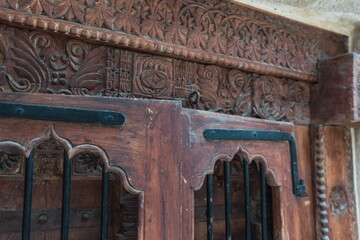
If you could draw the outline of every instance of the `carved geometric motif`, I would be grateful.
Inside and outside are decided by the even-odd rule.
[[[126,97],[132,93],[133,65],[133,52],[125,50],[113,48],[108,48],[107,51],[108,55],[107,56],[107,65],[106,67],[107,71],[106,82],[105,95],[113,97]]]
[[[159,57],[136,54],[134,60],[135,67],[134,72],[134,94],[141,96],[154,98],[165,97],[172,97],[174,85],[172,77],[172,60],[168,58]]]

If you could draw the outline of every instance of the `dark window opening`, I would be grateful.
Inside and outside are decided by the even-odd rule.
[[[253,161],[250,165],[245,157],[236,155],[231,162],[219,160],[215,163],[214,174],[208,175],[201,189],[195,192],[195,240],[213,239],[213,240],[236,239],[267,240],[273,240],[274,238],[272,203],[272,188],[266,184],[265,178],[265,174],[262,177],[261,172],[266,173],[260,161],[259,162]],[[266,199],[264,203],[262,200],[262,182],[263,180],[263,193]],[[226,193],[226,187],[228,184],[228,193]],[[210,200],[212,194],[212,204]],[[207,215],[209,210],[210,216]],[[264,235],[262,233],[265,228]]]
[[[54,139],[49,139],[36,146],[28,159],[18,148],[12,146],[0,148],[0,239],[59,239],[62,234],[68,236],[61,239],[98,240],[102,234],[102,239],[130,240],[138,238],[138,196],[130,193],[125,190],[119,177],[111,173],[103,173],[103,161],[98,154],[88,151],[79,152],[71,159],[67,159],[65,148]],[[32,173],[32,184],[27,184],[31,189],[31,204],[28,210],[30,216],[28,221],[23,222],[24,216],[25,190],[26,166],[31,157],[33,162],[29,172]],[[68,166],[70,175],[69,190],[69,210],[64,216],[64,198],[63,200],[65,178]],[[105,216],[105,227],[102,227],[102,211],[104,193],[108,196],[108,210]],[[104,174],[108,174],[108,192],[102,193],[104,185]],[[30,238],[24,237],[24,226],[30,229]],[[64,229],[68,224],[68,234]],[[68,219],[64,224],[63,216]],[[69,166],[63,163],[68,160]]]

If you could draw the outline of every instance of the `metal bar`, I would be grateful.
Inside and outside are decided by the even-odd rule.
[[[28,158],[26,158],[25,169],[24,193],[23,207],[22,226],[22,240],[29,240],[30,238],[31,224],[31,219],[32,197],[32,193],[33,175],[34,153],[32,150]]]
[[[61,240],[67,240],[68,238],[69,232],[70,212],[70,202],[71,182],[71,161],[68,157],[66,152],[64,153],[63,172],[63,183],[62,204],[62,209],[61,230]]]
[[[306,189],[303,179],[298,179],[298,172],[296,150],[296,145],[295,140],[291,133],[278,131],[252,130],[226,129],[206,129],[203,134],[206,139],[211,140],[255,140],[278,141],[289,141],[290,154],[291,168],[293,187],[293,193],[297,196],[302,197],[307,196]]]
[[[105,167],[103,163],[102,170],[102,197],[101,216],[101,240],[107,240],[108,238],[108,212],[109,192],[109,172],[107,172]]]
[[[58,106],[41,105],[31,104],[12,103],[6,102],[0,102],[0,117],[20,118],[40,120],[69,122],[84,123],[100,125],[124,125],[126,117],[122,112],[105,110],[101,110],[81,108]]]
[[[243,168],[244,182],[245,200],[245,222],[246,236],[246,240],[251,240],[251,218],[250,213],[251,215],[250,201],[250,197],[249,178],[249,165],[246,159],[244,159],[243,162]]]
[[[260,171],[261,189],[261,222],[262,236],[262,240],[267,240],[267,215],[266,208],[267,210],[266,203],[266,179],[264,167],[262,163],[260,163]]]
[[[226,240],[231,240],[231,205],[230,186],[230,180],[231,182],[230,175],[230,163],[229,161],[225,161],[224,163],[224,167],[225,185],[225,215],[226,235]]]
[[[213,200],[213,179],[212,175],[207,175],[207,240],[213,240],[213,212],[212,208]]]

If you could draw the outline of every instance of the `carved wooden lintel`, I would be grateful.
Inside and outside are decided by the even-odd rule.
[[[265,119],[294,122],[298,124],[309,124],[309,83],[271,76],[245,72],[235,69],[230,69],[212,65],[208,65],[165,57],[145,54],[111,47],[99,46],[70,38],[55,36],[43,32],[20,30],[16,28],[2,26],[0,30],[0,92],[22,92],[82,95],[94,95],[129,98],[151,98],[171,100],[181,100],[184,107]]]
[[[31,0],[29,1],[0,1],[1,7],[0,21],[4,23],[64,34],[89,40],[137,50],[210,64],[264,74],[274,75],[301,80],[316,80],[316,61],[323,56],[327,57],[346,52],[346,37],[306,26],[267,14],[227,1],[219,1],[203,2],[192,0],[183,0],[171,1],[167,0],[145,1],[141,0],[131,1],[57,1]],[[330,43],[331,51],[325,50]]]
[[[311,113],[312,121],[315,123],[330,124],[353,125],[360,125],[360,55],[353,53],[349,53],[332,59],[322,60],[319,65],[320,68],[319,81],[312,89]]]

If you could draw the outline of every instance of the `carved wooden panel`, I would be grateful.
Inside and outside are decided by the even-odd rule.
[[[20,30],[16,28],[3,26],[0,30],[0,90],[4,92],[21,92],[90,95],[131,98],[153,98],[171,100],[181,100],[184,107],[265,119],[294,122],[300,124],[309,124],[309,83],[277,77],[245,72],[235,69],[230,69],[159,56],[155,56],[111,47],[99,46],[78,40],[35,31]]]
[[[342,55],[332,59],[321,60],[319,66],[320,71],[319,78],[319,83],[315,84],[311,91],[312,97],[311,107],[312,117],[312,121],[317,123],[330,124],[358,125],[360,121],[360,55],[351,52],[350,54]]]
[[[0,175],[14,175],[14,176],[22,174],[23,162],[24,155],[17,148],[9,146],[7,147],[3,146],[5,147],[0,147]]]
[[[88,39],[163,55],[173,56],[245,70],[256,71],[260,73],[280,75],[305,80],[315,80],[316,64],[317,60],[324,56],[332,56],[346,52],[346,43],[345,38],[339,35],[302,25],[283,18],[279,18],[227,1],[166,0],[146,1],[142,0],[128,1],[121,0],[77,1],[52,1],[40,0],[18,1],[2,0],[0,4],[3,12],[0,16],[1,21],[13,24],[25,24],[29,27],[58,32]],[[331,50],[326,47],[332,45]],[[21,12],[27,14],[16,14]]]
[[[30,104],[40,104],[119,111],[126,115],[126,123],[122,126],[103,126],[92,124],[10,118],[0,118],[0,150],[4,142],[11,142],[28,156],[31,150],[36,147],[36,162],[41,158],[37,165],[38,173],[34,179],[39,185],[34,187],[33,198],[39,200],[32,208],[41,209],[61,209],[62,174],[58,163],[61,146],[67,151],[69,158],[73,160],[73,176],[72,193],[75,199],[70,206],[74,209],[71,216],[75,224],[70,233],[70,239],[98,239],[99,234],[100,208],[101,192],[99,157],[105,162],[106,169],[114,174],[110,186],[114,187],[110,197],[115,201],[111,210],[109,233],[116,239],[181,239],[181,203],[180,153],[181,141],[179,133],[181,127],[179,119],[181,108],[180,102],[134,99],[76,96],[67,96],[55,94],[39,94],[1,93],[0,102],[20,102]],[[0,202],[0,210],[19,211],[22,206],[22,177],[21,172],[16,175],[0,175]],[[0,223],[0,234],[5,233],[5,239],[19,239],[19,234],[12,235],[11,224],[6,224],[6,230]],[[58,239],[59,221],[52,221],[50,225],[54,231],[46,235],[47,239]],[[47,230],[48,223],[40,226],[35,215],[33,224],[40,233],[33,235],[38,240],[41,233]],[[50,219],[60,219],[61,210],[48,211]],[[21,214],[11,214],[5,217],[17,216],[14,221],[21,219]],[[52,142],[54,138],[61,143],[60,147]],[[0,214],[0,221],[4,221],[4,215]],[[56,182],[56,187],[49,183]],[[21,230],[21,223],[16,230]],[[50,201],[54,197],[58,201]],[[85,230],[81,226],[90,227]],[[90,208],[94,211],[84,211]],[[134,195],[129,196],[128,191]],[[42,183],[46,183],[46,189]],[[41,215],[39,211],[34,213]],[[125,190],[120,188],[121,184]],[[80,204],[86,202],[85,206]]]
[[[1,163],[0,182],[1,188],[0,193],[0,239],[20,239],[21,231],[22,212],[23,200],[24,176],[22,176],[22,167],[25,163],[25,157],[33,148],[34,154],[34,164],[33,169],[34,179],[32,183],[33,189],[33,198],[31,224],[31,238],[59,238],[60,229],[63,171],[63,161],[65,152],[70,155],[73,169],[73,174],[71,183],[70,216],[70,239],[95,239],[100,236],[101,212],[101,182],[102,164],[108,164],[108,160],[102,155],[92,151],[95,146],[83,145],[72,148],[65,139],[60,138],[51,125],[50,130],[32,141],[26,146],[10,141],[0,141]],[[110,214],[109,223],[110,239],[138,239],[138,230],[139,196],[125,190],[124,185],[125,179],[120,180],[116,175],[111,174],[109,209]]]

